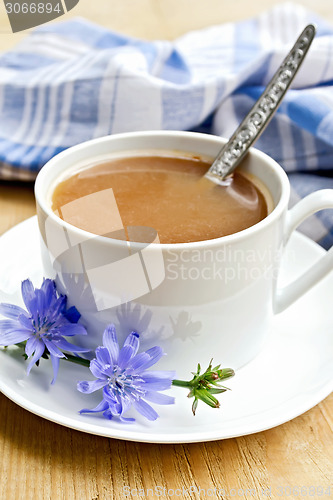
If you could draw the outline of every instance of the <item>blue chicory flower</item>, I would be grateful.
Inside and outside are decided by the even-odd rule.
[[[137,411],[149,420],[156,420],[158,414],[147,402],[162,404],[174,404],[174,398],[159,392],[170,388],[175,375],[172,371],[153,371],[147,370],[163,356],[162,348],[156,346],[144,352],[137,354],[139,347],[139,333],[133,332],[126,338],[123,347],[119,350],[115,327],[112,323],[105,330],[103,336],[103,346],[99,346],[96,350],[96,358],[91,361],[90,370],[97,380],[91,381],[78,381],[77,389],[83,393],[91,393],[103,388],[103,400],[93,409],[82,409],[79,413],[90,413],[103,412],[104,418],[111,419],[118,416],[121,421],[134,421],[134,418],[124,418],[123,414],[133,406]]]
[[[55,282],[49,279],[44,279],[40,289],[34,289],[31,281],[28,279],[22,282],[21,292],[27,311],[18,306],[5,303],[0,304],[0,314],[9,319],[0,320],[0,346],[7,346],[26,341],[25,352],[30,361],[26,372],[29,374],[32,367],[43,355],[46,348],[51,358],[54,377],[51,383],[55,382],[58,371],[60,358],[67,357],[60,349],[73,353],[87,352],[87,349],[76,346],[65,340],[62,336],[71,337],[78,335],[86,335],[87,333],[84,327],[77,323],[80,315],[76,308],[72,307],[66,310],[67,296],[57,294]]]

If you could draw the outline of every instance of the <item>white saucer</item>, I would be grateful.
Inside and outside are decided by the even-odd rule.
[[[140,418],[133,424],[124,424],[104,419],[101,415],[78,415],[80,408],[93,408],[99,400],[98,394],[84,395],[75,390],[77,380],[93,379],[88,369],[62,361],[55,386],[50,386],[52,375],[51,363],[42,359],[39,368],[33,368],[29,377],[26,376],[26,364],[20,355],[6,353],[0,350],[0,390],[9,398],[22,407],[42,417],[65,426],[88,433],[114,438],[153,443],[180,443],[206,441],[235,437],[265,430],[283,423],[307,411],[328,396],[333,389],[333,317],[332,313],[333,285],[333,273],[329,274],[320,284],[285,312],[275,318],[271,333],[263,351],[255,360],[240,370],[226,383],[232,390],[220,396],[221,408],[216,410],[199,403],[196,418],[191,413],[191,400],[186,399],[187,391],[181,388],[174,388],[168,392],[176,397],[176,404],[169,406],[154,405],[161,418],[152,423]],[[0,302],[10,301],[21,305],[20,282],[29,276],[38,287],[43,276],[40,265],[37,219],[33,217],[13,228],[0,238]],[[289,242],[282,269],[285,282],[295,277],[326,252],[303,235],[295,233]]]

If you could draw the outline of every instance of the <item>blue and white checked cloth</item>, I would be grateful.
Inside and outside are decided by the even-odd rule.
[[[229,23],[186,34],[173,42],[163,41],[147,42],[117,34],[81,19],[49,24],[35,30],[13,50],[0,56],[0,178],[31,180],[49,158],[66,148],[80,142],[104,135],[136,130],[163,129],[196,130],[226,136],[230,135],[258,97],[306,24],[316,22],[318,31],[307,58],[279,110],[256,146],[275,158],[288,172],[293,188],[292,203],[315,189],[333,186],[333,28],[316,15],[297,5],[288,3],[279,5],[256,18],[236,23]],[[303,224],[302,230],[327,248],[333,243],[333,211],[325,211]]]

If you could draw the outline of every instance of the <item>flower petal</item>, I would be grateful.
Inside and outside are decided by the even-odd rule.
[[[120,369],[125,369],[128,363],[134,355],[134,349],[132,345],[124,345],[120,351],[118,359],[118,363],[117,363]]]
[[[79,411],[80,414],[85,413],[95,413],[104,411],[108,409],[108,404],[104,399],[93,409],[83,409]]]
[[[49,307],[49,313],[51,309],[52,310],[52,314],[50,315],[49,319],[53,321],[57,319],[62,314],[65,309],[67,300],[67,296],[60,295],[60,296],[52,305],[52,307]]]
[[[35,305],[36,301],[35,296],[35,292],[34,288],[30,279],[27,279],[22,282],[21,288],[21,292],[23,300],[29,312],[31,312],[31,305]]]
[[[143,381],[142,387],[148,391],[154,390],[156,391],[160,391],[165,390],[170,388],[172,384],[172,379],[164,377],[157,376],[154,374],[149,374],[149,372],[144,373],[146,374],[140,374],[140,377]]]
[[[103,396],[104,398],[109,404],[114,405],[119,405],[119,402],[117,397],[114,391],[110,390],[110,388],[106,386],[104,386],[103,391]]]
[[[33,331],[35,331],[35,329],[32,323],[32,319],[24,314],[20,314],[18,320],[21,325],[28,330]]]
[[[47,308],[48,304],[46,303],[45,296],[44,292],[40,289],[35,289],[36,307],[37,312],[41,315],[45,315],[44,314]]]
[[[37,344],[40,342],[36,336],[31,336],[27,341],[25,348],[25,352],[28,357],[32,356],[32,355],[35,351],[37,347]]]
[[[13,345],[26,340],[32,335],[32,333],[22,328],[23,329],[16,329],[10,330],[5,333],[0,335],[0,346],[6,346]]]
[[[113,415],[109,407],[108,409],[103,412],[104,419],[105,418],[109,420],[111,420],[113,417]]]
[[[95,359],[93,359],[90,363],[90,370],[93,375],[97,378],[103,378],[107,379],[107,378],[103,370],[103,366]]]
[[[135,418],[131,418],[127,417],[126,418],[121,415],[120,414],[120,418],[119,416],[120,421],[126,423],[130,423],[135,422]]]
[[[128,364],[127,368],[127,372],[130,373],[138,371],[140,371],[142,366],[144,366],[150,359],[149,355],[144,352],[142,352],[133,357]]]
[[[79,320],[81,316],[81,315],[74,305],[66,311],[63,314],[67,320],[71,322],[72,323],[77,323]]]
[[[58,328],[58,330],[59,334],[62,335],[66,336],[83,335],[87,335],[87,332],[84,326],[80,324],[74,323],[70,323],[62,325]]]
[[[143,379],[145,383],[145,384],[140,387],[142,387],[147,391],[161,391],[165,390],[170,389],[171,385],[172,385],[172,381],[168,380],[163,380],[159,379],[155,380],[149,380],[147,381]]]
[[[121,405],[121,409],[120,414],[126,413],[130,408],[132,405],[132,401],[129,396],[125,393],[124,393],[120,395],[119,400],[119,401]]]
[[[138,362],[134,363],[135,358],[129,366],[133,369],[133,366],[136,366],[135,371],[138,371],[145,370],[155,364],[163,355],[164,354],[162,348],[158,346],[156,346],[143,353],[142,353],[136,356],[141,356],[141,354],[145,354],[146,355],[143,359],[143,356],[139,358],[139,364]]]
[[[16,329],[16,328],[20,329],[20,324],[16,321],[12,319],[7,319],[3,320],[0,320],[0,332],[6,333],[6,331],[10,331]]]
[[[158,416],[157,412],[147,403],[141,399],[133,402],[133,405],[136,410],[145,417],[149,420],[152,421],[157,420]]]
[[[97,379],[98,380],[90,381],[79,381],[77,384],[77,390],[83,393],[91,393],[102,388],[103,387],[107,384],[107,380]]]
[[[34,354],[27,368],[27,374],[28,376],[33,366],[40,358],[44,352],[45,348],[45,346],[43,342],[41,341],[40,340],[36,346],[36,349]]]
[[[160,379],[170,379],[171,381],[175,379],[176,377],[176,372],[174,371],[162,370],[164,371],[158,370],[149,370],[141,373],[140,376],[147,377],[152,377]]]
[[[164,394],[154,391],[147,391],[144,397],[144,399],[157,404],[164,405],[170,404],[174,404],[175,400],[175,398],[168,395]]]
[[[139,348],[140,343],[139,338],[139,334],[136,332],[134,331],[129,334],[124,343],[123,346],[130,345],[133,347],[134,352],[133,356],[135,356],[136,355]]]
[[[98,346],[95,352],[98,363],[103,367],[112,365],[112,362],[109,350],[106,347],[102,346]]]
[[[109,403],[109,409],[112,415],[119,418],[120,417],[122,412],[122,408],[121,404],[117,402],[112,402],[114,403]]]
[[[106,385],[103,389],[103,395],[104,399],[108,402],[110,410],[113,416],[119,417],[120,416],[129,409],[131,405],[131,401],[129,399],[125,394],[121,394],[111,389]]]
[[[56,292],[56,288],[55,283],[53,280],[49,279],[44,279],[42,284],[41,289],[45,295],[45,300],[46,304],[51,305],[54,303],[57,297]]]
[[[62,358],[66,357],[64,353],[63,353],[57,348],[53,342],[43,337],[43,339],[42,339],[45,345],[49,351],[51,355],[56,356],[54,357]]]
[[[115,326],[113,324],[109,324],[106,328],[103,335],[103,344],[109,351],[111,358],[113,364],[116,364],[118,360],[119,352],[119,348],[118,343]]]
[[[18,306],[11,304],[5,303],[1,303],[0,306],[0,314],[4,316],[5,317],[12,319],[18,319],[18,317],[22,314],[26,315],[27,314],[25,310]]]
[[[53,378],[51,382],[51,386],[52,384],[53,386],[56,380],[59,368],[59,365],[60,361],[59,357],[53,356],[51,353],[51,359],[53,370]]]
[[[78,352],[88,352],[91,350],[90,349],[78,346],[75,345],[62,338],[58,339],[56,339],[52,340],[53,344],[57,347],[66,351],[73,352],[71,353]]]

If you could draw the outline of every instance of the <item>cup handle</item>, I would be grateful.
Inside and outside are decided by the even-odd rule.
[[[273,303],[273,310],[275,314],[280,313],[306,292],[329,273],[333,268],[333,245],[328,252],[308,270],[302,275],[290,284],[282,288],[278,288],[275,293]],[[287,216],[285,228],[284,245],[287,243],[292,233],[302,221],[311,215],[323,209],[333,208],[333,189],[325,189],[314,192],[307,196],[299,202],[291,209],[287,212]]]

